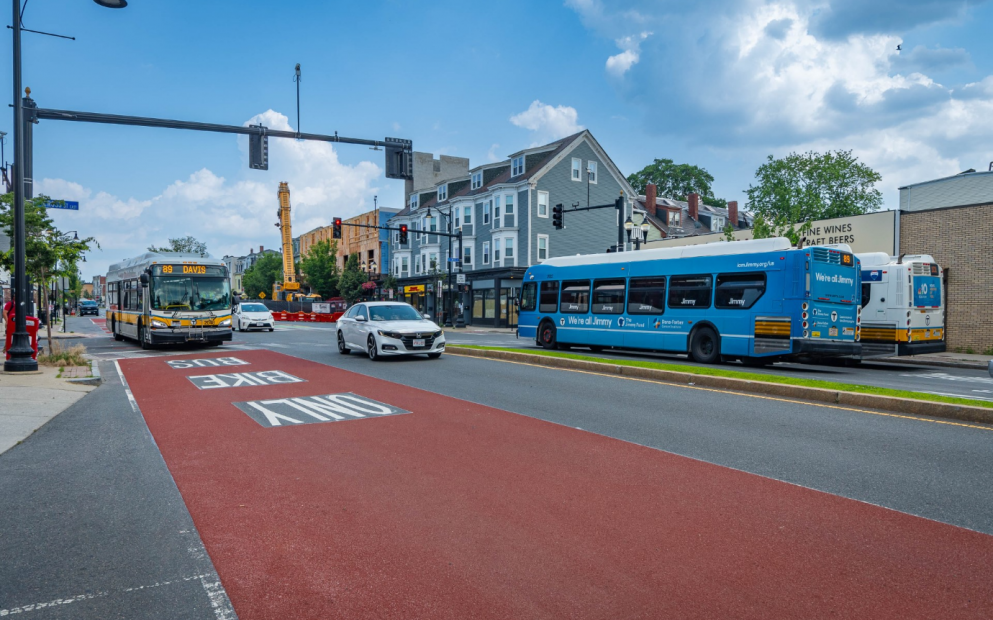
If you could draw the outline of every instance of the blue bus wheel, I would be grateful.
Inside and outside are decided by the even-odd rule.
[[[717,334],[711,327],[701,327],[694,332],[692,338],[690,348],[690,355],[693,360],[699,363],[713,364],[720,360],[720,347]]]

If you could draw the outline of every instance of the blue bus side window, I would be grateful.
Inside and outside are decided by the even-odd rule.
[[[665,288],[666,284],[665,277],[631,278],[629,288],[627,313],[637,315],[660,315],[664,313],[665,299]]]
[[[558,311],[558,289],[559,285],[558,281],[545,281],[540,283],[540,289],[539,312],[544,312],[553,313]]]
[[[560,302],[560,313],[580,314],[589,312],[590,286],[589,280],[577,280],[575,281],[563,281]]]
[[[751,308],[766,291],[766,273],[754,273],[718,274],[715,298],[715,307],[727,309],[744,309]]]
[[[625,279],[618,279],[598,280],[594,281],[592,308],[593,314],[622,314],[624,309],[625,289]]]
[[[537,302],[537,283],[533,282],[528,282],[523,285],[522,289],[520,307],[521,311],[531,311],[535,310]]]
[[[692,275],[688,276],[670,276],[668,304],[670,308],[699,309],[709,308],[712,294],[712,285],[713,279],[711,275]]]

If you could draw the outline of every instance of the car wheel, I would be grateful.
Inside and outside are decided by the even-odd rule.
[[[346,345],[342,333],[339,331],[337,335],[338,347],[339,353],[343,355],[347,355],[350,353],[350,349]]]
[[[370,334],[367,341],[367,352],[370,360],[375,361],[379,359],[378,349],[378,345],[376,341],[374,336]]]
[[[693,360],[699,363],[713,364],[720,360],[720,349],[719,340],[716,332],[711,327],[701,327],[693,333],[690,350],[690,355]]]
[[[556,349],[557,341],[556,328],[550,321],[546,321],[539,327],[538,340],[538,344],[547,349]]]
[[[431,359],[437,359],[441,357],[442,353],[440,352],[432,352],[434,353],[429,353],[428,352],[427,357]]]

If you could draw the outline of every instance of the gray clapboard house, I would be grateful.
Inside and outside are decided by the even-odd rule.
[[[515,302],[526,268],[552,257],[604,252],[618,244],[618,227],[631,213],[633,189],[590,132],[586,130],[551,143],[514,152],[507,160],[471,168],[466,176],[453,178],[408,194],[405,208],[390,222],[394,228],[405,222],[409,228],[408,243],[400,245],[398,232],[391,237],[391,273],[397,278],[402,298],[421,310],[441,319],[450,299],[463,303],[467,324],[515,327],[517,322]],[[450,220],[452,229],[463,231],[463,249],[460,263],[453,263],[454,270],[465,274],[466,284],[448,289],[449,240],[430,232],[448,230]],[[552,207],[559,202],[565,207],[612,204],[623,191],[626,211],[619,217],[615,208],[565,214],[562,230],[555,230],[552,221]],[[458,258],[458,249],[453,242],[451,256]]]

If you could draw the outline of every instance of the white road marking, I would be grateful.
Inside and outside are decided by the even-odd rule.
[[[932,391],[924,391],[923,393],[966,399],[988,401],[993,401],[993,398],[986,397],[974,396],[966,394],[948,393]]]
[[[972,383],[993,384],[993,378],[968,376],[958,376],[940,372],[927,373],[915,374],[910,373],[900,375],[906,377],[916,378],[936,379]]]

